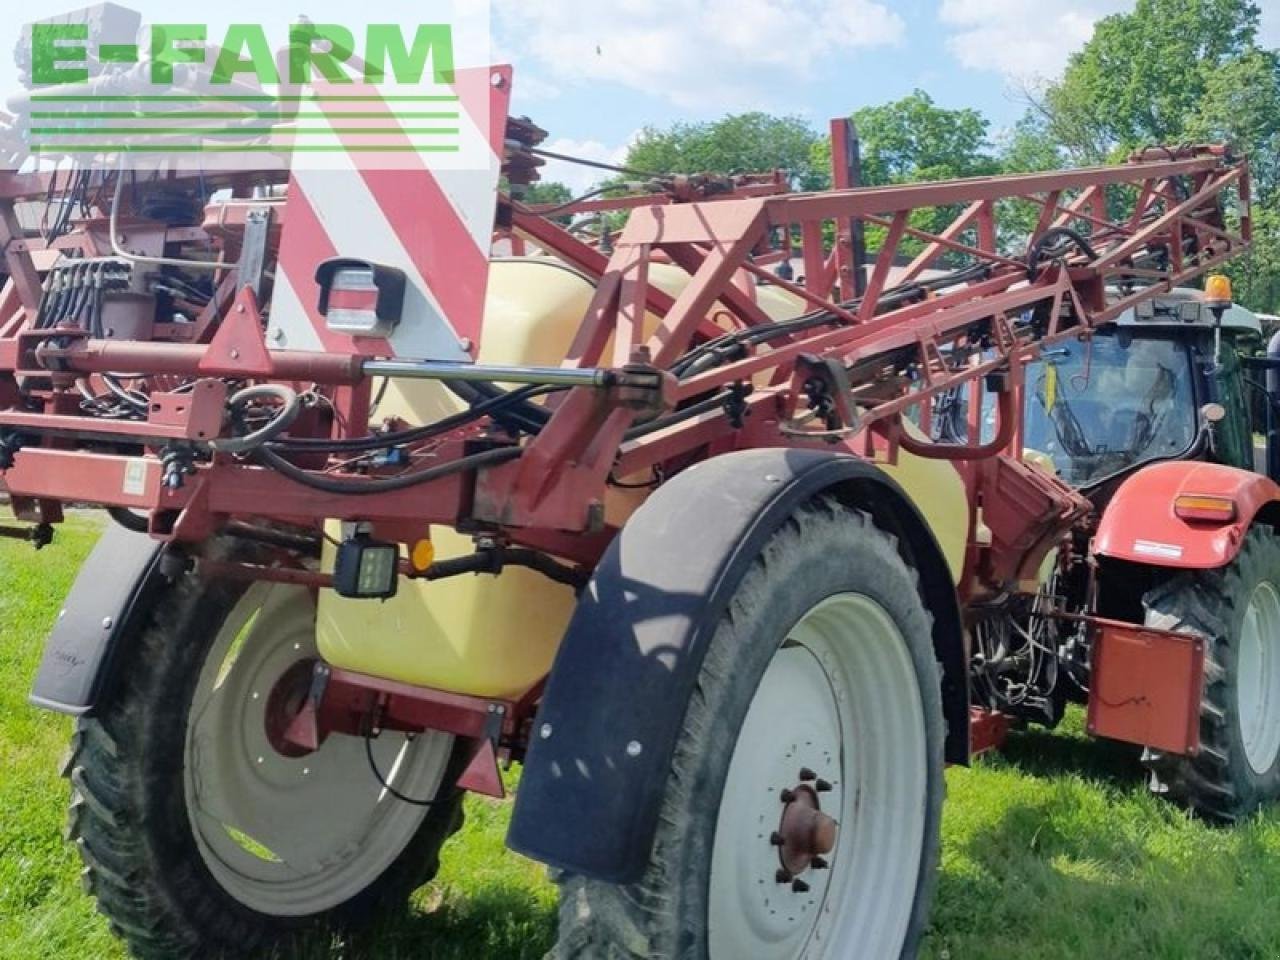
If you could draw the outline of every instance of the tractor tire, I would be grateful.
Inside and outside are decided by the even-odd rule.
[[[641,882],[623,887],[568,874],[561,881],[560,940],[550,956],[564,960],[770,960],[801,955],[821,960],[858,955],[885,960],[914,957],[927,919],[935,879],[943,794],[943,719],[939,671],[931,641],[931,619],[922,602],[915,572],[904,560],[895,541],[866,515],[824,497],[802,508],[782,526],[744,576],[719,622],[688,705],[666,784],[658,831],[647,870]],[[835,821],[835,836],[821,839],[814,808]]]
[[[1280,796],[1280,539],[1267,526],[1251,528],[1235,561],[1220,569],[1181,573],[1145,595],[1146,625],[1160,629],[1198,633],[1206,638],[1204,687],[1200,709],[1200,751],[1190,758],[1149,749],[1142,756],[1150,775],[1151,789],[1212,819],[1231,823]]]
[[[181,958],[294,957],[314,941],[370,921],[383,910],[403,908],[410,893],[435,874],[442,843],[461,826],[461,796],[454,787],[467,758],[461,744],[440,733],[409,741],[384,735],[369,745],[394,787],[415,797],[435,797],[431,806],[410,806],[384,793],[371,771],[361,738],[335,735],[310,755],[288,756],[273,748],[266,728],[273,684],[292,666],[314,657],[314,595],[304,587],[210,581],[188,573],[164,591],[137,632],[123,638],[117,679],[94,714],[77,722],[64,774],[72,785],[67,835],[82,856],[82,884],[135,957],[150,960]],[[246,556],[219,545],[220,556]]]

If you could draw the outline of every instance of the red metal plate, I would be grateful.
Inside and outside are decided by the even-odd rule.
[[[1161,631],[1108,621],[1100,621],[1096,635],[1088,715],[1088,731],[1093,735],[1147,746],[1176,754],[1194,755],[1199,749],[1199,717],[1204,678],[1204,639],[1198,636]]]

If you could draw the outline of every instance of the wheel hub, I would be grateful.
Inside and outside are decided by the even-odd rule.
[[[793,788],[783,790],[780,797],[783,807],[779,828],[770,836],[770,842],[778,848],[780,866],[776,877],[779,883],[791,883],[797,892],[805,892],[808,888],[799,877],[810,869],[826,869],[829,865],[825,858],[836,846],[838,823],[821,809],[819,793],[831,791],[830,784],[820,779],[807,768],[801,771],[800,784]]]

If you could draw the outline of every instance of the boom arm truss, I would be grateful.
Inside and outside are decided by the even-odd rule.
[[[514,201],[505,205],[511,230],[595,278],[597,288],[561,370],[467,368],[466,377],[528,384],[530,393],[577,384],[546,402],[523,436],[480,412],[402,441],[413,466],[349,469],[344,451],[369,439],[370,381],[376,374],[456,380],[457,366],[268,348],[258,298],[229,266],[190,343],[94,339],[87,330],[33,326],[40,278],[11,211],[14,198],[38,193],[40,184],[14,178],[0,184],[0,231],[12,280],[0,304],[0,480],[26,519],[55,519],[59,501],[89,502],[144,511],[156,536],[198,541],[234,518],[265,517],[312,525],[328,517],[405,525],[467,525],[590,563],[608,540],[600,507],[611,479],[654,471],[655,478],[714,453],[742,447],[843,444],[860,454],[893,458],[901,446],[927,456],[982,460],[1015,449],[1022,367],[1054,340],[1085,335],[1141,301],[1187,283],[1240,253],[1250,241],[1248,167],[1218,146],[1139,153],[1118,167],[791,195],[763,178],[716,199],[635,205],[609,256]],[[224,415],[228,381],[289,383],[325,400],[332,417],[304,416],[263,449],[231,450]],[[965,447],[924,442],[903,431],[902,414],[946,390],[985,378],[1000,391],[1001,426],[993,442]],[[82,405],[77,382],[126,369],[151,398],[143,417],[108,421]],[[804,306],[794,319],[777,322],[762,309],[756,290],[765,283],[783,289]],[[651,282],[655,263],[673,264],[689,275],[687,286],[672,295]],[[238,242],[244,230],[226,208],[184,239],[208,242],[211,222]],[[852,238],[860,230],[878,250],[860,283]],[[798,280],[777,268],[794,257],[803,263]],[[488,402],[495,411],[528,399],[496,396]]]

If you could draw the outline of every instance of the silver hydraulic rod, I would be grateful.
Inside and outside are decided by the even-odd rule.
[[[484,381],[503,383],[574,387],[606,388],[613,386],[655,387],[660,381],[660,376],[655,372],[613,370],[597,368],[572,368],[470,364],[433,361],[394,360],[366,360],[362,366],[363,373],[368,377],[381,376],[397,379]]]

